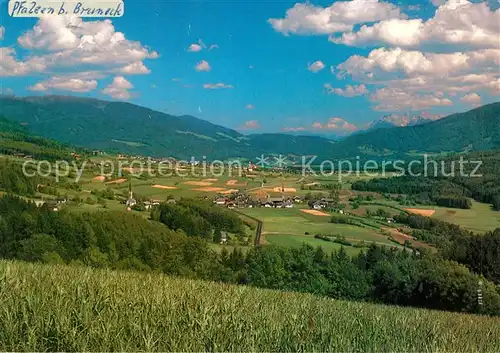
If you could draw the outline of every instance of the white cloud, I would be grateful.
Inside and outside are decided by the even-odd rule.
[[[0,40],[3,40],[4,39],[5,29],[3,26],[0,26]]]
[[[97,80],[86,80],[78,78],[72,77],[52,77],[49,79],[38,83],[33,86],[29,87],[29,90],[34,91],[44,91],[51,90],[65,91],[76,92],[80,93],[89,92],[97,88]]]
[[[324,87],[327,90],[328,94],[334,94],[346,97],[353,97],[358,96],[365,95],[369,93],[369,91],[365,85],[364,84],[356,85],[346,85],[345,89],[332,87],[330,84],[325,84]]]
[[[104,72],[112,72],[122,67],[134,64],[138,67],[144,59],[155,59],[159,57],[158,53],[149,49],[139,42],[126,39],[124,34],[115,30],[111,20],[95,21],[84,21],[80,18],[68,16],[57,16],[40,18],[34,28],[27,31],[18,38],[19,45],[28,50],[32,51],[30,59],[36,58],[45,63],[46,67],[58,68],[64,66],[78,67],[83,66],[93,66]]]
[[[346,61],[337,66],[339,72],[338,77],[350,76],[365,83],[383,85],[398,92],[402,89],[409,94],[409,98],[415,95],[430,98],[436,91],[449,94],[463,93],[480,90],[487,90],[493,95],[500,95],[500,73],[498,69],[500,62],[500,49],[488,49],[469,52],[445,53],[424,53],[417,51],[409,51],[398,48],[392,49],[381,48],[373,50],[367,57],[355,55],[351,57]],[[417,106],[427,106],[433,102],[437,105],[447,104],[447,100],[417,99]],[[397,106],[404,106],[399,99]],[[382,104],[384,108],[392,105]],[[406,106],[411,107],[410,102]]]
[[[286,127],[282,128],[282,131],[287,132],[299,132],[308,130],[304,127]]]
[[[194,43],[190,45],[187,51],[190,52],[199,52],[204,49],[213,50],[218,48],[220,47],[216,44],[212,44],[209,46],[207,46],[200,38],[197,43]]]
[[[203,88],[208,89],[232,89],[233,87],[234,86],[222,83],[218,83],[214,84],[205,84],[204,83]]]
[[[240,130],[244,130],[259,129],[261,128],[260,123],[256,120],[249,120],[251,121],[246,121],[242,127],[240,127]]]
[[[251,110],[251,109],[255,109],[255,106],[251,104],[247,104],[245,108]]]
[[[132,98],[132,94],[129,90],[134,88],[134,86],[122,76],[116,76],[111,84],[106,87],[102,92],[102,93],[116,99],[125,100]]]
[[[323,123],[319,121],[314,122],[308,127],[303,126],[293,127],[288,126],[281,129],[282,131],[287,132],[294,132],[311,131],[320,132],[318,131],[327,132],[333,132],[339,135],[346,135],[358,130],[357,126],[339,117],[331,117],[327,122]]]
[[[351,31],[356,24],[368,23],[383,20],[394,18],[405,18],[396,5],[377,0],[353,0],[351,1],[340,1],[334,2],[331,6],[324,8],[307,3],[298,3],[286,11],[285,18],[279,19],[269,19],[268,21],[276,31],[280,32],[286,35],[293,34],[300,34],[304,35],[313,34],[329,34],[341,32]]]
[[[460,98],[461,103],[462,102],[467,103],[474,105],[480,105],[481,103],[481,98],[478,94],[474,93],[470,93],[466,95]]]
[[[352,56],[346,61],[337,66],[340,76],[347,75],[359,78],[376,78],[380,79],[392,75],[411,77],[419,75],[442,76],[466,72],[477,69],[495,71],[500,63],[500,49],[489,49],[473,52],[439,53],[425,53],[418,51],[410,51],[399,48],[390,49],[380,48],[370,52],[367,57],[356,55]]]
[[[195,66],[195,70],[199,72],[203,72],[202,71],[206,72],[211,71],[211,67],[209,63],[205,60],[202,60]]]
[[[315,61],[315,62],[309,65],[308,66],[308,70],[314,73],[316,73],[324,69],[325,67],[324,63],[321,61]]]
[[[34,57],[30,58],[23,62],[16,59],[16,54],[14,49],[9,47],[0,47],[0,77],[15,76],[21,76],[29,74],[33,72],[39,72],[44,71],[47,67],[45,62],[42,58]]]
[[[370,25],[364,25],[356,32],[343,33],[340,37],[330,37],[331,42],[353,46],[378,44],[377,43],[408,48],[435,47],[440,50],[445,50],[447,46],[452,49],[457,48],[464,50],[470,49],[499,48],[499,36],[500,9],[494,11],[489,8],[487,2],[475,3],[464,0],[450,0],[438,8],[433,18],[426,21],[422,19],[399,19],[395,18],[386,20]]]
[[[380,111],[404,111],[409,109],[416,110],[420,110],[438,106],[449,106],[453,104],[450,99],[442,97],[436,94],[422,94],[406,91],[405,89],[397,88],[389,88],[385,87],[377,90],[370,96],[370,99],[377,104],[374,109]]]
[[[201,45],[197,44],[191,44],[188,49],[187,51],[190,52],[198,52],[202,50],[202,49]]]
[[[322,130],[333,130],[339,132],[352,132],[357,130],[359,128],[353,124],[348,122],[342,118],[338,117],[331,117],[326,123],[316,122],[313,123],[312,126],[313,129]]]
[[[140,61],[128,65],[120,69],[119,71],[124,74],[130,74],[128,75],[137,74],[149,74],[151,71],[146,67],[142,61]]]

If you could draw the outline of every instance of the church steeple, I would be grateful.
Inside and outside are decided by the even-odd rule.
[[[131,207],[137,204],[137,202],[133,197],[133,193],[132,189],[131,180],[129,180],[129,196],[126,202],[126,204],[129,210],[130,210]]]

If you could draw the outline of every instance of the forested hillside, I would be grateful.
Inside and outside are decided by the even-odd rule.
[[[81,147],[115,150],[125,153],[189,159],[193,156],[199,160],[205,155],[210,159],[223,159],[240,157],[254,159],[262,154],[304,156],[315,155],[321,159],[354,158],[359,155],[364,158],[407,157],[416,152],[446,152],[479,151],[500,147],[500,103],[494,103],[463,113],[452,115],[437,121],[415,126],[383,129],[356,134],[337,142],[316,136],[296,136],[284,134],[254,134],[245,136],[233,130],[190,116],[175,116],[127,103],[105,101],[87,98],[49,96],[20,98],[3,96],[0,100],[3,114],[9,118],[24,124],[32,133]]]
[[[31,134],[27,128],[19,123],[0,116],[0,154],[12,155],[16,154],[30,156],[37,159],[43,159],[52,161],[59,160],[69,160],[73,159],[71,155],[72,152],[69,147],[58,142],[37,136]]]
[[[300,137],[288,135],[280,135],[265,144],[256,137],[246,137],[235,131],[191,116],[174,116],[128,103],[100,101],[96,99],[54,96],[20,98],[0,97],[0,105],[4,115],[26,125],[28,129],[34,133],[73,145],[99,149],[111,149],[126,153],[189,159],[193,156],[200,161],[203,156],[221,159],[241,157],[254,158],[263,153],[303,154],[302,148],[310,149],[313,155],[324,155],[331,147],[331,140],[315,137]]]

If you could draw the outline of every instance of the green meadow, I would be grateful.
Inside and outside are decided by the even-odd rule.
[[[267,243],[277,245],[298,247],[305,243],[314,246],[321,246],[325,250],[329,252],[340,249],[341,245],[314,238],[315,234],[334,235],[341,236],[351,242],[365,242],[367,245],[374,242],[380,245],[394,246],[387,236],[382,234],[373,227],[365,227],[347,224],[338,224],[330,223],[330,216],[319,216],[308,214],[297,208],[288,209],[262,208],[257,208],[253,209],[245,209],[241,211],[248,215],[259,219],[263,221],[263,244]],[[355,254],[359,252],[361,248],[345,247],[350,253]]]
[[[435,207],[436,211],[432,217],[451,223],[457,224],[464,228],[468,229],[475,232],[482,233],[500,228],[500,212],[492,210],[491,205],[472,201],[472,208],[469,210]]]

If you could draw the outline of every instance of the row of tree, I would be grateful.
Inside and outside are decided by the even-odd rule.
[[[448,180],[441,180],[430,178],[420,177],[400,176],[402,177],[380,178],[369,180],[360,180],[353,183],[352,190],[377,192],[387,194],[404,194],[409,195],[411,201],[415,203],[424,204],[431,204],[453,208],[470,209],[472,205],[468,197],[473,196],[467,189]]]

